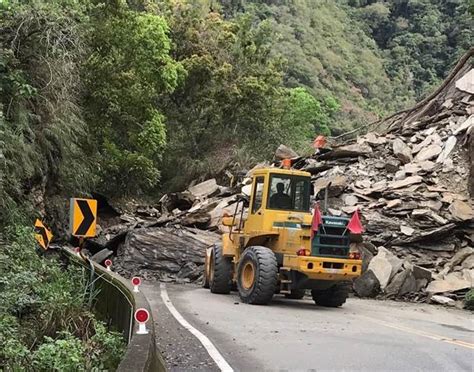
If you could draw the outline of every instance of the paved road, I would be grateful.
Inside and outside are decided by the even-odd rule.
[[[215,295],[204,289],[192,286],[167,285],[167,291],[172,304],[186,320],[210,339],[234,370],[246,371],[281,370],[289,371],[298,370],[327,371],[334,370],[361,371],[474,371],[474,327],[472,313],[432,305],[370,300],[349,299],[343,308],[333,309],[315,306],[311,300],[290,300],[277,296],[269,306],[254,306],[241,303],[237,294],[225,295]],[[198,340],[181,326],[169,312],[160,296],[160,288],[157,284],[145,286],[145,293],[150,301],[155,313],[158,347],[164,352],[170,370],[219,370]]]

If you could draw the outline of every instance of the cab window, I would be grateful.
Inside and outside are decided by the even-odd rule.
[[[264,177],[257,177],[255,183],[253,193],[253,197],[252,214],[256,213],[260,208],[261,208],[263,199],[264,181]]]
[[[270,181],[269,198],[267,208],[270,209],[294,211],[309,211],[310,197],[310,182],[308,178],[295,176],[276,175],[272,175]]]

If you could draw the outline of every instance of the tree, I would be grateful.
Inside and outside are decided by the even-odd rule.
[[[147,12],[138,12],[130,9],[122,2],[117,0],[112,2],[102,2],[97,5],[91,15],[91,31],[88,38],[93,53],[84,65],[84,77],[86,89],[85,108],[86,116],[91,132],[95,138],[95,147],[99,153],[98,159],[100,168],[101,189],[109,194],[120,193],[142,193],[157,185],[160,174],[158,164],[164,151],[166,142],[166,133],[165,118],[156,105],[157,100],[162,96],[172,92],[184,75],[183,67],[170,57],[171,44],[168,36],[169,30],[167,23],[163,17]]]
[[[318,135],[330,135],[330,131],[328,126],[330,123],[330,117],[338,108],[338,104],[332,99],[328,99],[327,105],[319,103],[304,87],[289,89],[288,91],[281,121],[282,138],[284,138],[286,144],[299,151],[307,149],[312,140]]]

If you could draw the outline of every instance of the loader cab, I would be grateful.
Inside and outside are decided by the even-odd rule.
[[[268,169],[259,169],[254,172],[251,195],[249,212],[245,228],[246,232],[266,231],[271,230],[275,220],[285,220],[290,215],[310,214],[311,177],[309,173],[300,171],[272,168]]]

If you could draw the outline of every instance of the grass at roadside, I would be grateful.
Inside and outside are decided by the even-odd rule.
[[[34,370],[65,371],[115,370],[123,355],[125,348],[125,343],[119,333],[109,331],[103,323],[97,320],[86,304],[88,296],[87,282],[81,268],[70,266],[66,268],[62,267],[57,257],[42,257],[38,253],[31,229],[17,226],[7,232],[4,246],[0,246],[0,370]]]

